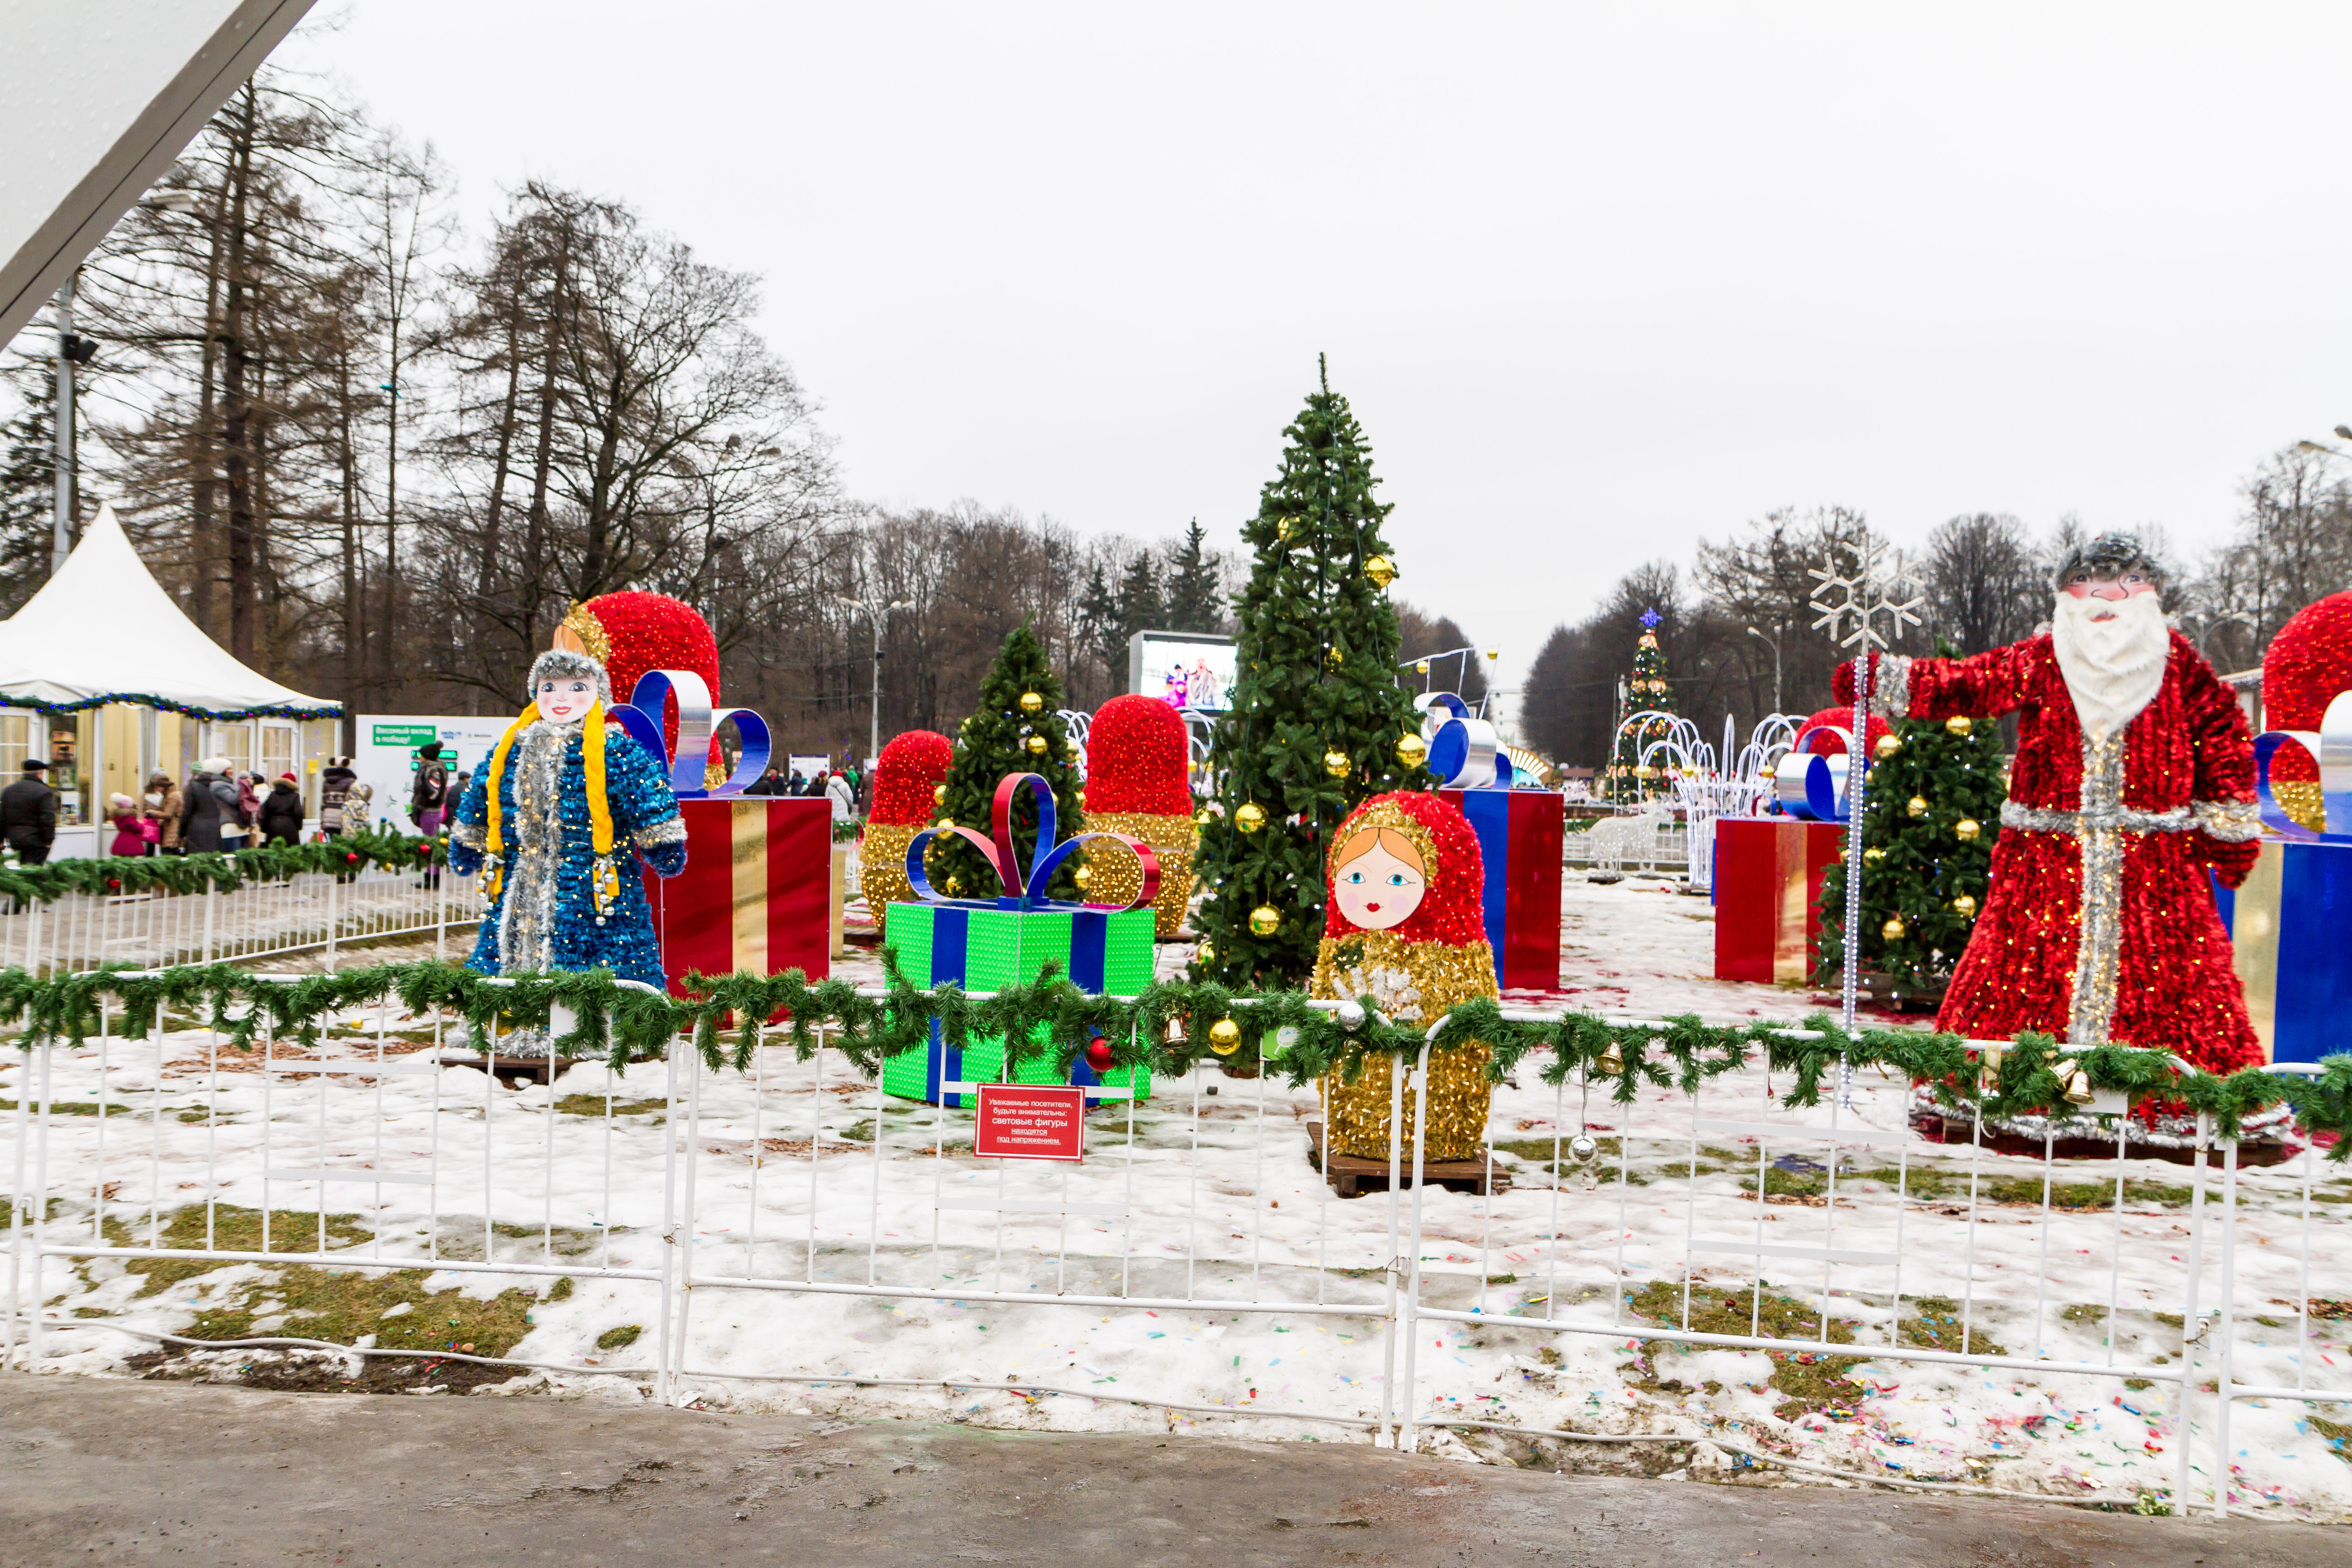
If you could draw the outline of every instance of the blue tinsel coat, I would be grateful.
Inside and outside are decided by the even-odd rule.
[[[553,968],[571,972],[607,967],[617,975],[663,988],[666,983],[648,903],[635,861],[639,856],[661,878],[676,876],[688,861],[684,826],[666,771],[618,725],[607,725],[604,748],[605,781],[615,849],[624,855],[616,898],[598,925],[590,879],[594,857],[581,741],[576,735],[565,742],[558,784],[562,841],[557,863],[557,895],[552,918]],[[486,913],[468,966],[485,973],[503,973],[499,942],[507,901],[519,887],[513,869],[521,847],[516,828],[522,823],[514,795],[518,771],[511,763],[500,782],[504,885]],[[476,772],[458,807],[448,849],[450,866],[463,875],[480,868],[487,831],[488,767]]]

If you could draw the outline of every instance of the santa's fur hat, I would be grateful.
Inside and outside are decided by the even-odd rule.
[[[2063,590],[2071,576],[2080,571],[2100,575],[2118,574],[2136,570],[2151,579],[2160,593],[2168,587],[2172,575],[2163,561],[2142,544],[2137,535],[2127,531],[2104,531],[2076,544],[2059,560],[2054,577],[2054,585]]]

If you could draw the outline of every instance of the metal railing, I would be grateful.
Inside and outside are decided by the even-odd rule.
[[[1759,1067],[1622,1104],[1612,1079],[1496,1086],[1483,1168],[1433,1171],[1400,1126],[1427,1124],[1428,1057],[1391,1079],[1386,1194],[1339,1199],[1311,1155],[1318,1090],[1202,1069],[1129,1093],[1092,1086],[1084,1161],[1050,1166],[974,1155],[972,1111],[895,1098],[829,1045],[804,1059],[772,1035],[739,1073],[676,1048],[628,1076],[583,1061],[571,1087],[501,1053],[465,1049],[444,1017],[404,1017],[390,997],[359,1009],[311,1049],[268,1037],[240,1055],[196,1019],[165,1018],[145,1040],[106,1032],[84,1047],[35,1046],[13,1068],[9,1301],[0,1365],[62,1365],[127,1317],[165,1322],[113,1269],[424,1269],[552,1289],[559,1277],[598,1287],[614,1315],[656,1330],[641,1350],[516,1363],[568,1375],[638,1377],[673,1402],[735,1384],[902,1385],[1030,1406],[1049,1396],[1360,1431],[1383,1447],[1424,1447],[1433,1428],[1570,1441],[1708,1443],[1743,1461],[1931,1489],[2074,1493],[2107,1506],[2229,1510],[2255,1498],[2232,1444],[2274,1452],[2294,1411],[2352,1399],[2352,1361],[2332,1326],[2352,1313],[2343,1182],[2315,1150],[2257,1170],[2201,1124],[2185,1166],[2151,1158],[2109,1118],[2112,1156],[2065,1159],[1968,1121],[1964,1140],[1937,1142],[1911,1125],[1910,1085],[1862,1079],[1819,1111],[1788,1111]],[[1233,1326],[1317,1349],[1294,1376],[1212,1345]],[[1674,1394],[1673,1405],[1565,1404],[1570,1385],[1613,1375],[1576,1361],[1626,1354],[1619,1393]],[[1517,1347],[1501,1369],[1430,1354],[1444,1332]],[[1744,1378],[1767,1399],[1704,1408],[1693,1385]],[[2104,1421],[2098,1459],[2074,1469],[2056,1440]],[[467,1357],[457,1342],[432,1350],[357,1346],[352,1353]],[[1122,1343],[1118,1371],[1091,1364],[1095,1333]],[[218,1341],[230,1319],[198,1315],[182,1339]],[[1903,1429],[1936,1410],[1969,1436]],[[1147,1363],[1162,1388],[1121,1380]]]

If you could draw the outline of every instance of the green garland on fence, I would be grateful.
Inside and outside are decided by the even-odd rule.
[[[446,842],[381,830],[290,845],[274,843],[231,852],[194,853],[183,856],[116,856],[56,861],[37,866],[0,867],[0,897],[17,908],[34,902],[47,904],[68,893],[101,896],[159,891],[185,895],[204,893],[209,884],[228,892],[248,882],[279,880],[302,873],[352,874],[373,867],[411,871],[446,863]]]
[[[276,980],[223,963],[132,974],[119,968],[44,977],[0,969],[0,1026],[22,1028],[21,1045],[98,1035],[107,998],[121,1008],[106,1025],[120,1036],[144,1036],[170,1009],[201,1017],[239,1049],[265,1036],[314,1045],[325,1020],[394,994],[412,1014],[451,1013],[465,1022],[473,1048],[487,1048],[495,1030],[553,1027],[560,1008],[575,1020],[554,1042],[562,1056],[605,1058],[617,1067],[655,1057],[684,1035],[712,1068],[746,1067],[771,1018],[803,1060],[823,1044],[842,1051],[868,1078],[893,1054],[925,1047],[933,1018],[950,1047],[1005,1038],[1015,1062],[1048,1059],[1063,1071],[1097,1035],[1109,1044],[1116,1065],[1181,1076],[1209,1057],[1210,1028],[1229,1016],[1242,1026],[1244,1056],[1298,1086],[1328,1074],[1353,1080],[1369,1056],[1412,1057],[1432,1036],[1381,1018],[1367,997],[1352,1027],[1297,992],[1234,993],[1214,984],[1156,983],[1134,997],[1090,995],[1050,972],[1035,983],[976,998],[953,986],[916,988],[886,949],[886,995],[867,996],[848,980],[807,981],[803,974],[688,976],[689,999],[625,989],[604,970],[494,980],[452,963],[428,961]],[[2054,1067],[2070,1058],[2096,1089],[2169,1100],[2212,1117],[2221,1138],[2237,1138],[2248,1115],[2285,1102],[2306,1131],[2336,1135],[2330,1160],[2352,1160],[2352,1054],[2329,1057],[2315,1079],[2249,1068],[2225,1076],[2176,1070],[2166,1053],[2126,1047],[2069,1047],[2032,1033],[1991,1056],[1952,1034],[1874,1028],[1848,1033],[1827,1017],[1717,1026],[1688,1016],[1635,1025],[1581,1011],[1542,1024],[1508,1019],[1492,999],[1457,1005],[1433,1037],[1437,1048],[1483,1042],[1496,1080],[1538,1055],[1544,1081],[1559,1085],[1581,1073],[1629,1104],[1643,1086],[1693,1092],[1712,1078],[1759,1060],[1793,1079],[1783,1105],[1814,1107],[1840,1062],[1934,1086],[1940,1101],[1958,1110],[1973,1100],[1988,1121],[2030,1114],[2077,1117]]]

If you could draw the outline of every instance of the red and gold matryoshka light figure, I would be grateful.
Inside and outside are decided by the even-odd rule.
[[[1141,840],[1156,851],[1161,879],[1154,903],[1156,937],[1163,941],[1174,937],[1184,920],[1194,881],[1193,860],[1199,837],[1190,784],[1191,747],[1184,719],[1169,703],[1157,698],[1133,694],[1111,698],[1092,718],[1086,741],[1085,827]],[[1087,898],[1118,905],[1130,901],[1142,886],[1142,865],[1131,850],[1107,840],[1087,846]]]
[[[905,870],[908,847],[914,838],[939,817],[937,793],[953,765],[953,745],[944,734],[924,730],[903,731],[884,745],[875,761],[872,780],[872,805],[860,837],[860,884],[876,926],[884,928],[889,904],[917,900]]]
[[[1458,808],[1434,794],[1399,792],[1375,796],[1353,811],[1335,835],[1328,860],[1327,931],[1319,945],[1310,994],[1321,999],[1370,999],[1386,1018],[1426,1024],[1466,998],[1497,996],[1493,960],[1481,915],[1485,872],[1475,834]],[[1489,1053],[1483,1044],[1467,1043],[1433,1050],[1430,1058],[1429,1122],[1423,1158],[1430,1163],[1477,1159],[1484,1146],[1490,1089],[1485,1070]],[[1383,1161],[1389,1155],[1391,1061],[1376,1054],[1354,1083],[1325,1079],[1328,1147],[1340,1154]],[[1416,1096],[1409,1090],[1403,1100],[1403,1138],[1409,1161]]]

